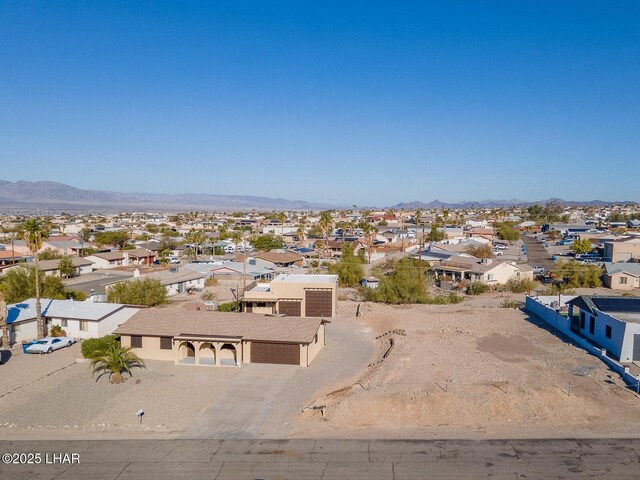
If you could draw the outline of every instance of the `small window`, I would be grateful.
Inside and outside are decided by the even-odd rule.
[[[160,349],[167,350],[171,350],[172,348],[172,338],[170,337],[161,337],[160,340]]]
[[[595,330],[595,318],[592,316],[590,316],[589,332],[592,336],[594,334]]]
[[[132,335],[131,338],[131,347],[134,348],[142,348],[142,336]]]
[[[612,337],[612,328],[610,325],[606,325],[605,330],[605,334],[606,338],[611,339]]]
[[[20,325],[18,324],[11,324],[9,329],[11,333],[16,333],[20,331]]]
[[[627,284],[627,277],[620,277],[619,280],[619,284]]]
[[[487,274],[487,281],[489,281],[493,280],[493,274]]]
[[[580,327],[581,329],[585,329],[586,323],[586,316],[584,312],[581,312],[580,315]]]
[[[265,308],[266,306],[266,302],[256,302],[255,306],[257,307],[255,308]]]
[[[61,319],[61,326],[64,327],[68,327],[68,323],[67,319]]]
[[[82,321],[79,321],[79,330],[82,331],[88,331],[88,321],[84,320],[80,320]]]

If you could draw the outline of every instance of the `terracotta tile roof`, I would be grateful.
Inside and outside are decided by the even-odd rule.
[[[116,330],[116,334],[133,335],[164,336],[175,337],[183,334],[195,336],[217,336],[240,337],[246,340],[261,341],[273,341],[299,343],[311,343],[323,319],[319,318],[280,317],[271,317],[257,314],[198,311],[188,310],[183,307],[163,307],[141,310]]]

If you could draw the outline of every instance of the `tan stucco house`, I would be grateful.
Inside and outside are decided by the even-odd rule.
[[[627,291],[640,288],[640,263],[629,263],[623,262],[613,263],[607,262],[604,264],[605,268],[605,273],[603,277],[604,285],[610,289]]]
[[[333,318],[337,312],[337,293],[338,279],[337,275],[281,274],[268,284],[258,284],[252,289],[244,293],[243,304],[243,311],[249,313],[276,314],[299,317],[316,317]]]
[[[268,316],[255,314],[218,312],[203,310],[190,310],[183,307],[168,307],[141,310],[117,329],[116,334],[120,334],[122,346],[129,347],[143,360],[162,360],[184,365],[223,366],[238,366],[249,363],[264,363],[308,366],[325,344],[325,320],[317,318],[303,318]]]
[[[510,261],[499,261],[492,259],[480,259],[473,257],[462,257],[459,256],[443,261],[432,267],[438,279],[456,281],[469,281],[473,282],[477,281],[488,284],[504,284],[512,278],[533,280],[533,271],[532,267],[526,264],[520,264]]]

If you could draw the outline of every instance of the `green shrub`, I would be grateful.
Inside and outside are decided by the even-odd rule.
[[[94,359],[102,356],[107,349],[113,345],[120,346],[120,342],[115,335],[108,335],[103,337],[84,340],[81,344],[81,352],[83,357],[89,359]]]
[[[232,302],[222,303],[218,305],[218,311],[223,312],[239,312],[240,310],[240,302],[238,301],[230,301]]]
[[[470,295],[479,295],[488,291],[489,288],[487,284],[483,283],[484,282],[475,281],[470,284],[467,293]]]
[[[107,298],[110,303],[119,303],[133,305],[155,306],[161,304],[166,303],[166,289],[158,279],[144,278],[142,279],[136,279],[120,282],[113,285],[107,292]]]

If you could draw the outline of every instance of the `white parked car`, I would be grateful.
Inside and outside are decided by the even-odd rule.
[[[494,255],[499,256],[503,255],[503,251],[498,249],[494,249],[493,252]]]
[[[69,347],[76,341],[70,337],[47,337],[37,341],[26,349],[26,353],[36,353],[38,354],[51,353],[52,351],[60,349],[64,347]]]
[[[234,253],[236,249],[235,248],[233,245],[228,245],[224,247],[225,254],[226,253]]]
[[[180,262],[180,260],[176,257],[169,257],[169,263],[172,264],[179,264]]]
[[[506,245],[502,244],[497,244],[495,247],[495,249],[506,250],[508,247]]]

